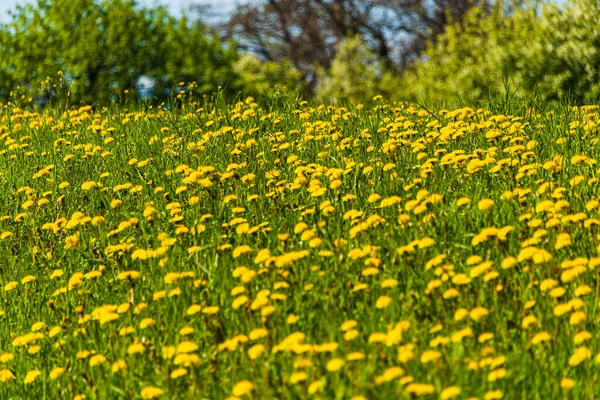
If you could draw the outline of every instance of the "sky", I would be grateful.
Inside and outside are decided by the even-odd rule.
[[[237,0],[138,0],[141,5],[150,6],[155,4],[168,6],[169,10],[173,15],[180,16],[184,9],[191,4],[207,4],[214,7],[215,11],[226,12],[233,10],[235,4],[241,2]],[[28,2],[32,2],[32,0],[0,0],[0,22],[8,22],[9,20],[8,11],[14,10],[17,4],[24,4]]]

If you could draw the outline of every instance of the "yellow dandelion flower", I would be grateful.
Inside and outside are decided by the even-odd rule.
[[[264,345],[260,344],[257,344],[248,349],[248,355],[251,360],[253,360],[259,357],[264,351]]]
[[[126,369],[127,367],[127,365],[125,361],[123,360],[118,360],[112,364],[112,368],[111,369],[113,373],[117,373],[118,372]]]
[[[151,318],[144,318],[140,323],[140,325],[139,325],[141,329],[144,329],[151,326],[155,324],[155,320]]]
[[[478,203],[478,208],[483,211],[490,210],[494,205],[495,204],[493,200],[488,198],[486,199],[480,200]]]
[[[50,371],[49,376],[51,380],[55,380],[59,378],[65,372],[65,368],[59,367],[55,367],[57,368],[54,368]]]
[[[23,381],[25,384],[29,384],[35,382],[36,378],[41,375],[41,371],[37,370],[30,370],[32,371],[28,371]]]
[[[4,369],[0,369],[0,382],[8,382],[14,379],[15,379],[15,375],[10,370],[6,369],[2,368]]]
[[[502,392],[498,390],[494,391],[490,391],[484,394],[484,400],[495,400],[502,399],[503,397],[503,392]]]
[[[447,400],[452,399],[460,395],[461,394],[461,390],[460,388],[456,386],[452,386],[445,389],[440,393],[440,400]]]
[[[381,296],[377,299],[376,304],[376,308],[381,309],[386,308],[392,303],[392,299],[388,296]]]
[[[92,356],[89,361],[90,366],[94,367],[95,366],[105,363],[107,360],[108,359],[104,356],[100,354],[95,354],[97,355]]]
[[[458,205],[456,206],[463,206],[468,204],[472,201],[468,198],[466,197],[462,197],[458,199],[456,204]]]
[[[176,379],[183,376],[187,374],[189,372],[184,368],[179,368],[174,370],[173,370],[170,375],[171,379]]]
[[[142,398],[146,400],[150,399],[154,399],[159,397],[163,395],[164,391],[161,389],[156,387],[148,386],[141,390],[140,394]]]
[[[254,385],[249,381],[245,380],[237,383],[236,384],[232,390],[233,395],[237,397],[241,397],[246,395],[250,393],[254,388]]]
[[[573,379],[569,378],[563,378],[562,380],[561,378],[560,384],[561,388],[566,389],[570,389],[574,387],[576,383]]]
[[[339,370],[345,364],[344,360],[343,360],[339,358],[335,358],[329,361],[328,361],[326,365],[326,369],[331,372],[333,372]]]

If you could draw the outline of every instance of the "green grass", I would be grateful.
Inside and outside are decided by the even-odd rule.
[[[173,110],[135,105],[124,108],[28,111],[5,105],[0,116],[0,235],[0,398],[148,398],[162,392],[162,398],[226,398],[236,394],[245,398],[454,398],[504,399],[594,398],[599,391],[600,365],[596,365],[599,285],[598,156],[598,109],[558,106],[544,111],[516,104],[490,104],[487,109],[429,110],[381,99],[358,106],[331,107],[285,99],[259,104],[250,99],[236,104],[188,102]],[[24,383],[29,371],[41,372],[32,383]]]

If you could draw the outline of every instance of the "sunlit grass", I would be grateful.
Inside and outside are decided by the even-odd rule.
[[[0,260],[0,398],[339,398],[370,399],[422,397],[436,399],[593,398],[598,392],[600,370],[597,339],[599,281],[598,125],[600,118],[597,107],[556,107],[549,111],[494,103],[487,109],[427,110],[378,98],[364,105],[336,107],[286,100],[259,105],[250,98],[236,104],[185,103],[175,110],[145,107],[33,111],[5,105],[0,116]]]

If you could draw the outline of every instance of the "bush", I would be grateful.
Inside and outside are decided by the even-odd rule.
[[[349,99],[356,101],[372,97],[377,94],[389,94],[390,81],[394,81],[391,74],[387,72],[383,64],[370,50],[359,35],[342,42],[330,66],[329,70],[320,72],[320,81],[316,91],[317,97],[329,102],[333,102],[343,99]]]
[[[450,24],[440,38],[427,49],[423,58],[403,74],[400,94],[407,99],[424,99],[449,103],[470,102],[505,95],[509,89],[513,95],[524,97],[535,96],[541,100],[550,101],[567,97],[575,102],[580,103],[591,96],[598,96],[600,57],[596,49],[600,46],[600,32],[594,20],[598,14],[600,2],[596,0],[578,0],[562,7],[552,4],[527,3],[514,8],[503,8],[499,2],[489,14],[481,7],[474,8],[461,24]]]
[[[137,91],[140,78],[153,81],[155,87],[154,94],[162,98],[170,92],[166,89],[182,81],[193,82],[203,91],[212,91],[230,80],[235,81],[232,66],[238,54],[234,46],[225,47],[199,23],[191,23],[184,18],[179,20],[169,16],[164,8],[142,8],[134,0],[107,0],[102,2],[91,0],[37,0],[37,3],[18,7],[10,23],[0,26],[0,46],[3,55],[0,59],[0,98],[8,98],[13,87],[20,86],[32,96],[51,98],[58,93],[54,85],[48,85],[49,79],[61,71],[62,84],[67,83],[71,102],[104,103],[120,98],[124,93]]]
[[[306,89],[301,71],[295,67],[291,61],[285,60],[280,62],[264,61],[253,55],[249,54],[245,54],[238,59],[234,65],[234,70],[240,81],[240,85],[248,95],[260,96],[268,94],[275,87],[286,88],[302,92]]]

